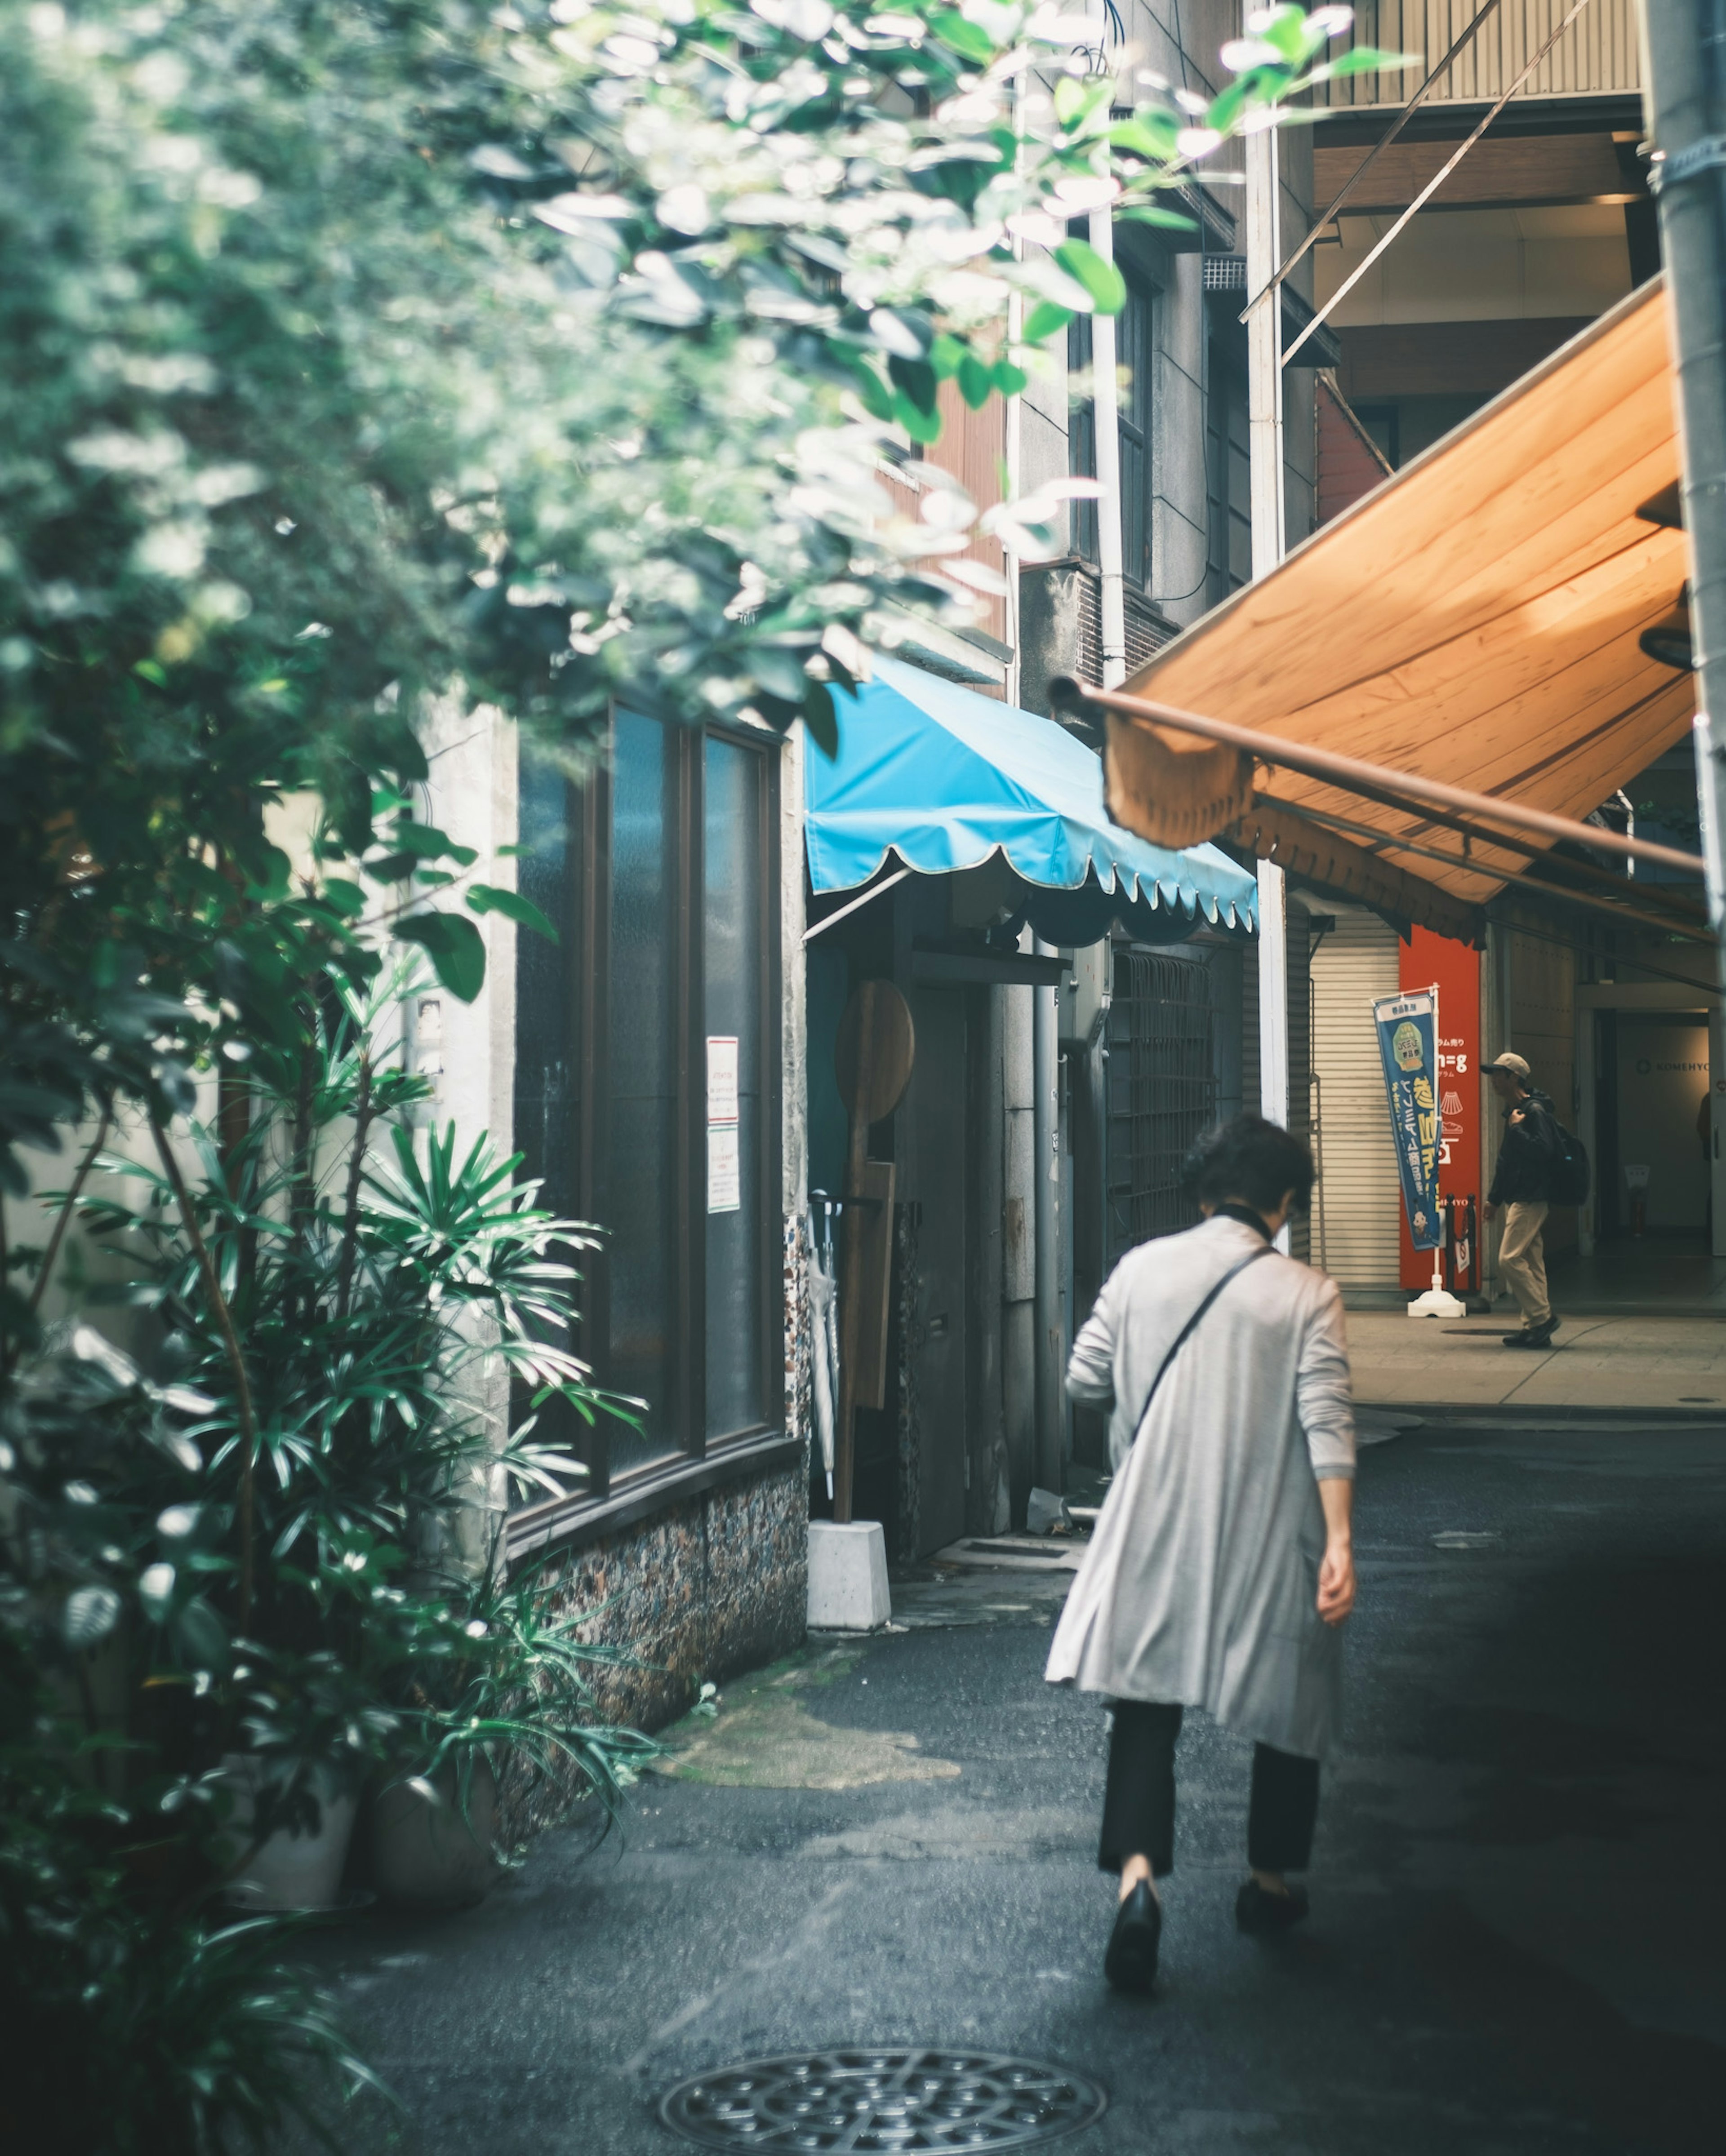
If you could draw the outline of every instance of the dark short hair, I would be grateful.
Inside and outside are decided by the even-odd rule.
[[[1205,1132],[1191,1148],[1184,1163],[1184,1183],[1192,1197],[1212,1205],[1238,1199],[1263,1214],[1273,1212],[1291,1190],[1297,1207],[1306,1208],[1317,1175],[1312,1154],[1305,1142],[1256,1113],[1244,1112]]]

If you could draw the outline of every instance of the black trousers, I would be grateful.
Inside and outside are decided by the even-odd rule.
[[[1128,1856],[1145,1855],[1159,1877],[1173,1870],[1175,1795],[1174,1759],[1184,1710],[1179,1704],[1115,1702],[1098,1864],[1102,1869],[1118,1873]],[[1261,1742],[1255,1748],[1248,1832],[1248,1864],[1252,1870],[1280,1872],[1304,1870],[1309,1860],[1318,1799],[1319,1763],[1317,1759],[1282,1752]]]

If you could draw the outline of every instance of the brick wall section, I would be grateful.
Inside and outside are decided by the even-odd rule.
[[[1339,393],[1322,376],[1317,379],[1318,470],[1318,520],[1321,526],[1365,495],[1386,477],[1390,469]]]

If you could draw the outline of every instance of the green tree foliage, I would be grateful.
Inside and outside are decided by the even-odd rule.
[[[1230,130],[1255,123],[1315,74],[1344,11],[1271,10],[1207,114],[1153,100],[1122,121],[1092,28],[1020,3],[873,9],[817,0],[468,5],[459,0],[84,0],[0,15],[0,903],[11,926],[0,1024],[0,1141],[43,1142],[95,1091],[183,1107],[187,1068],[263,1031],[310,1024],[300,983],[327,969],[362,978],[399,906],[371,910],[351,865],[400,862],[404,788],[424,776],[414,723],[428,692],[456,685],[573,750],[590,742],[614,693],[690,719],[745,711],[832,740],[831,690],[898,634],[891,605],[959,608],[987,572],[961,562],[973,511],[909,446],[934,438],[942,380],[973,403],[1018,385],[1073,311],[1119,304],[1118,280],[1068,225],[1101,202],[1177,218],[1156,199]],[[310,791],[325,803],[325,875],[297,884],[265,829],[274,803]],[[428,927],[423,905],[413,934],[457,993],[474,993],[484,957],[470,921]],[[1060,505],[1047,499],[994,513],[1008,539]],[[441,877],[437,834],[419,834],[411,872]]]

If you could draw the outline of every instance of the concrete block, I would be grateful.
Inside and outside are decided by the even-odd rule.
[[[833,1522],[812,1520],[809,1528],[809,1584],[808,1624],[811,1629],[869,1631],[887,1624],[891,1614],[882,1526],[876,1522]]]

